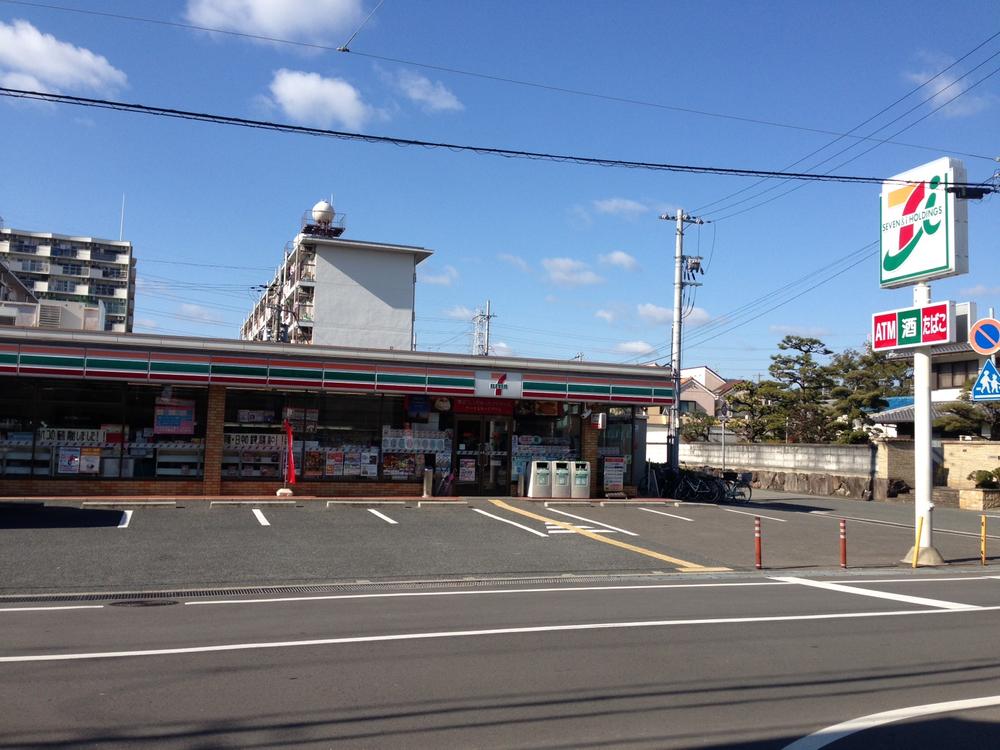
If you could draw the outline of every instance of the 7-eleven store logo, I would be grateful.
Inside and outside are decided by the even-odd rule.
[[[494,391],[496,396],[502,396],[508,388],[507,379],[509,375],[505,372],[501,373],[491,373],[491,381],[489,385],[489,388]]]

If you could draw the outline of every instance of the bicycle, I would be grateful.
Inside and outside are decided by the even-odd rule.
[[[724,472],[722,480],[725,485],[724,499],[739,504],[745,504],[750,501],[752,494],[752,487],[751,482],[752,474],[748,472],[741,473],[731,472]]]
[[[725,486],[721,480],[716,477],[706,473],[682,470],[681,475],[673,494],[674,498],[686,501],[716,503],[720,502],[725,496]]]

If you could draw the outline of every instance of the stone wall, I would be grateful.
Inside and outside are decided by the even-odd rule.
[[[975,485],[973,480],[968,479],[969,474],[978,470],[984,470],[991,471],[1000,465],[1000,442],[988,441],[942,441],[944,460],[944,466],[947,471],[947,483],[949,487],[960,489],[972,489]]]
[[[810,474],[815,473],[870,477],[875,474],[876,458],[874,446],[864,445],[811,444],[731,444],[726,446],[726,467],[786,473]],[[706,465],[716,467],[722,467],[722,445],[718,443],[682,443],[680,451],[681,462],[689,466]]]

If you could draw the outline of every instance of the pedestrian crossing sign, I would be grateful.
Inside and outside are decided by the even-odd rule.
[[[992,360],[987,359],[971,391],[971,399],[974,401],[1000,401],[1000,374]]]

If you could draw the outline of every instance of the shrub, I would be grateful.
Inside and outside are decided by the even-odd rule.
[[[967,478],[975,482],[975,487],[981,489],[995,489],[1000,487],[1000,467],[992,471],[982,470],[972,471]]]

